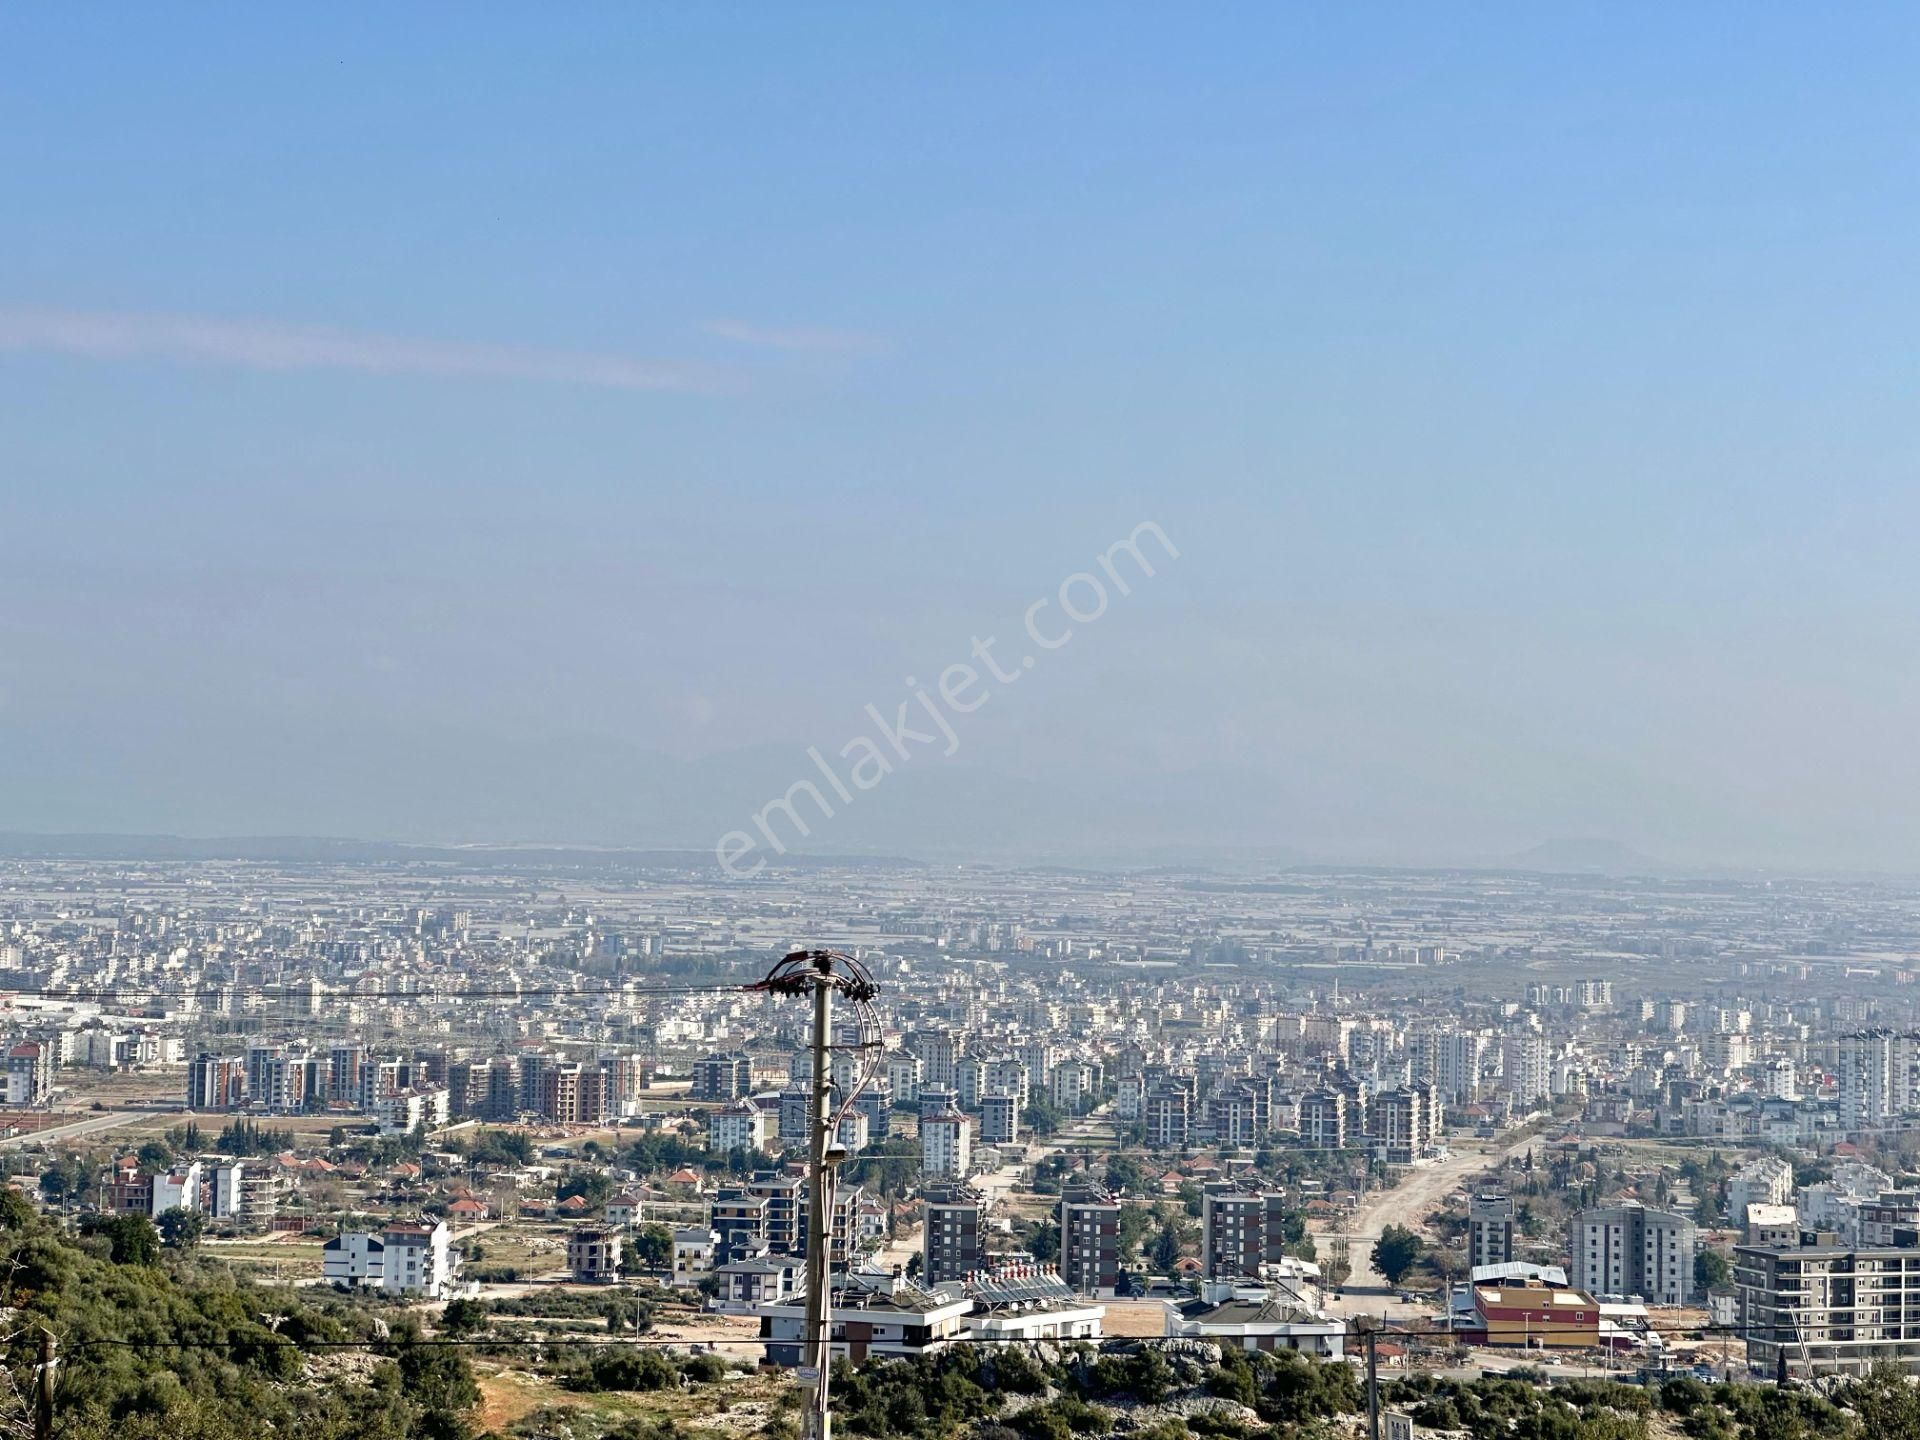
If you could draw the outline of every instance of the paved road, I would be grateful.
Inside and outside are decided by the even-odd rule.
[[[138,1119],[150,1118],[152,1112],[118,1111],[95,1115],[74,1123],[39,1130],[0,1140],[0,1148],[20,1147],[33,1143],[78,1138],[118,1127]]]

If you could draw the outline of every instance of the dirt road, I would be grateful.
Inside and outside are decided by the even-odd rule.
[[[1355,1213],[1345,1232],[1325,1232],[1326,1238],[1348,1240],[1351,1272],[1341,1294],[1329,1306],[1337,1313],[1385,1313],[1398,1319],[1401,1314],[1425,1313],[1427,1307],[1400,1303],[1385,1278],[1373,1265],[1374,1245],[1389,1225],[1418,1229],[1429,1211],[1472,1176],[1503,1158],[1515,1156],[1540,1143],[1539,1136],[1531,1134],[1481,1150],[1462,1150],[1436,1163],[1407,1172],[1396,1186],[1367,1198]]]

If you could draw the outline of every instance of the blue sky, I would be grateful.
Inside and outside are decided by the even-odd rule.
[[[418,7],[376,17],[316,7],[8,11],[0,33],[0,827],[684,840],[705,823],[653,795],[662,764],[770,776],[854,733],[862,706],[955,659],[1146,518],[1178,541],[1181,561],[978,716],[944,777],[929,766],[890,829],[844,839],[910,846],[954,821],[952,793],[980,786],[1037,835],[1297,846],[1312,853],[1457,858],[1507,852],[1549,835],[1604,834],[1677,859],[1904,869],[1920,864],[1914,553],[1919,20],[1905,7],[1212,7]],[[568,812],[607,753],[633,751],[631,821]]]

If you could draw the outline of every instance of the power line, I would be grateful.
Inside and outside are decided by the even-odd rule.
[[[99,1338],[63,1341],[70,1349],[100,1348],[141,1349],[235,1349],[277,1345],[304,1351],[335,1350],[385,1351],[418,1348],[516,1349],[560,1347],[585,1348],[735,1346],[804,1345],[803,1339],[749,1335],[696,1338],[641,1335],[626,1337],[555,1336],[518,1338],[486,1336],[340,1340],[294,1339],[272,1335],[221,1339],[183,1337]],[[942,1337],[926,1353],[957,1345],[1098,1345],[1111,1341],[1135,1346],[1202,1342],[1226,1343],[1222,1338],[1199,1335],[1102,1336],[1088,1337],[965,1334]],[[1688,1327],[1686,1333],[1714,1337],[1793,1342],[1777,1332],[1777,1326],[1707,1325]],[[1449,1328],[1395,1328],[1391,1322],[1378,1333],[1387,1337],[1458,1338],[1459,1332]],[[579,1317],[504,1317],[537,1323],[545,1319],[563,1323]],[[875,1358],[907,1358],[885,1354]],[[1535,1348],[1522,1354],[1543,1353]]]
[[[760,988],[755,982],[731,982],[723,984],[643,985],[568,987],[554,985],[486,988],[440,991],[331,991],[314,998],[308,990],[264,987],[212,986],[178,988],[18,989],[0,991],[0,999],[37,999],[91,1003],[129,1002],[140,999],[232,998],[284,1002],[293,1000],[317,1006],[360,1001],[453,1001],[488,998],[581,997],[633,997],[760,993]]]

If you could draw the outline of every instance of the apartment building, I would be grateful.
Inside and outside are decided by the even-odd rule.
[[[1310,1149],[1337,1150],[1346,1148],[1348,1142],[1347,1121],[1347,1097],[1339,1091],[1329,1087],[1309,1092],[1301,1098],[1299,1127],[1302,1145]]]
[[[213,1217],[249,1225],[268,1225],[277,1213],[287,1184],[271,1165],[263,1161],[222,1158],[214,1162],[210,1186]]]
[[[451,1291],[455,1271],[448,1226],[442,1221],[391,1224],[380,1234],[345,1232],[328,1241],[323,1248],[323,1277],[329,1284],[349,1288],[376,1288],[388,1294],[424,1296],[431,1299],[445,1298]]]
[[[1469,1203],[1467,1239],[1470,1271],[1489,1266],[1503,1266],[1512,1263],[1514,1256],[1515,1203],[1510,1195],[1484,1194],[1471,1197]]]
[[[613,1226],[599,1224],[578,1227],[570,1233],[567,1243],[567,1264],[573,1280],[582,1283],[615,1283],[620,1279],[623,1260],[623,1237],[621,1231]]]
[[[1233,1084],[1222,1088],[1208,1098],[1206,1104],[1207,1126],[1215,1143],[1243,1147],[1256,1145],[1264,1131],[1262,1109],[1251,1085]]]
[[[1584,1211],[1572,1222],[1570,1243],[1577,1286],[1603,1298],[1642,1297],[1647,1304],[1673,1306],[1685,1304],[1692,1290],[1697,1231],[1693,1222],[1682,1215],[1648,1209],[1636,1201]]]
[[[1020,1101],[1013,1094],[989,1094],[983,1097],[981,1104],[981,1139],[984,1144],[1013,1144],[1019,1139]]]
[[[1171,1150],[1184,1148],[1190,1143],[1192,1123],[1192,1100],[1188,1090],[1171,1083],[1155,1085],[1146,1093],[1143,1110],[1145,1142],[1150,1148]]]
[[[963,1280],[986,1266],[985,1227],[987,1208],[983,1196],[969,1186],[932,1188],[926,1195],[923,1210],[923,1244],[921,1282],[928,1286]]]
[[[922,1172],[929,1179],[964,1179],[971,1170],[971,1127],[969,1119],[957,1109],[946,1109],[921,1118]]]
[[[709,1113],[707,1119],[708,1149],[716,1154],[725,1155],[737,1150],[758,1151],[767,1148],[770,1129],[769,1116],[749,1101],[741,1100]]]
[[[730,1101],[741,1099],[752,1093],[752,1061],[746,1054],[714,1052],[696,1061],[693,1066],[690,1099]]]
[[[1730,1178],[1728,1185],[1728,1218],[1736,1227],[1747,1224],[1747,1210],[1750,1205],[1778,1206],[1790,1203],[1794,1195],[1793,1166],[1777,1156],[1763,1156],[1746,1164]]]
[[[1840,1129],[1851,1132],[1884,1127],[1901,1115],[1913,1110],[1920,1095],[1920,1035],[1881,1028],[1854,1032],[1838,1039],[1836,1062]]]
[[[1438,1118],[1434,1092],[1430,1086],[1407,1085],[1375,1093],[1369,1105],[1369,1129],[1375,1148],[1389,1165],[1409,1165],[1432,1152],[1438,1136]]]
[[[1285,1197],[1275,1192],[1242,1191],[1220,1181],[1209,1185],[1202,1197],[1202,1236],[1201,1255],[1205,1279],[1218,1280],[1259,1277],[1262,1265],[1277,1265],[1286,1258],[1287,1233],[1294,1214]]]
[[[1515,1109],[1523,1112],[1531,1109],[1550,1094],[1550,1048],[1544,1035],[1536,1031],[1524,1030],[1506,1037],[1502,1045],[1502,1089]]]
[[[209,1111],[226,1111],[239,1108],[245,1104],[246,1096],[245,1085],[246,1069],[244,1060],[237,1056],[221,1056],[203,1051],[188,1065],[186,1103],[188,1110]]]
[[[1120,1280],[1119,1233],[1120,1205],[1107,1191],[1085,1184],[1064,1193],[1058,1207],[1061,1279],[1077,1294],[1113,1298]]]
[[[778,1101],[777,1140],[783,1149],[805,1149],[811,1141],[812,1090],[810,1086],[795,1084],[788,1087],[780,1093]]]
[[[1802,1378],[1820,1375],[1856,1375],[1883,1361],[1920,1374],[1920,1249],[1887,1247],[1851,1248],[1829,1243],[1798,1247],[1736,1246],[1734,1251],[1737,1312],[1751,1366],[1766,1374]]]

